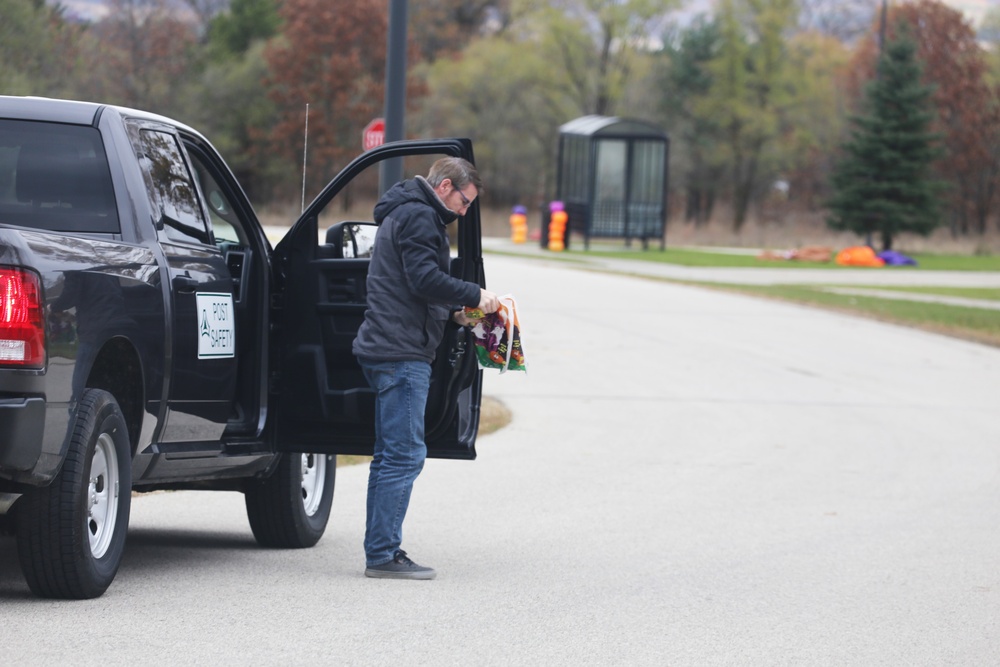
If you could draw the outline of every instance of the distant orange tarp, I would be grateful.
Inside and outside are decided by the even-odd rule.
[[[881,267],[885,266],[885,261],[877,256],[872,248],[865,246],[855,246],[843,249],[836,255],[835,262],[838,264],[848,266]]]

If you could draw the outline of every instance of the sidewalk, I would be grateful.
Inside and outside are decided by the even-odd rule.
[[[940,303],[958,306],[994,310],[1000,310],[1000,300],[977,299],[963,297],[917,293],[913,293],[876,289],[828,287],[823,291],[844,295],[865,296],[881,298],[930,303]]]

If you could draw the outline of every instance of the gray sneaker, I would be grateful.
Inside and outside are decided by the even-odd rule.
[[[410,559],[403,550],[397,550],[392,561],[380,565],[367,567],[364,574],[368,577],[381,578],[427,580],[434,579],[436,575],[435,570],[429,567],[419,566]]]

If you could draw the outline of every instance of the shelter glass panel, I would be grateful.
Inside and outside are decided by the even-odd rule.
[[[594,207],[590,233],[595,236],[623,236],[625,231],[625,213],[627,162],[627,142],[623,140],[602,139],[596,143],[596,177]]]
[[[636,141],[633,145],[631,170],[632,178],[629,206],[629,235],[645,238],[662,234],[664,195],[665,143],[658,141]]]
[[[564,136],[560,190],[563,201],[587,203],[589,165],[589,143],[587,137],[569,136]]]

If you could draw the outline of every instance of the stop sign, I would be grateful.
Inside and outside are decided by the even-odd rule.
[[[385,126],[384,119],[380,118],[375,118],[364,129],[362,135],[362,142],[363,150],[369,150],[384,143],[385,135]]]

